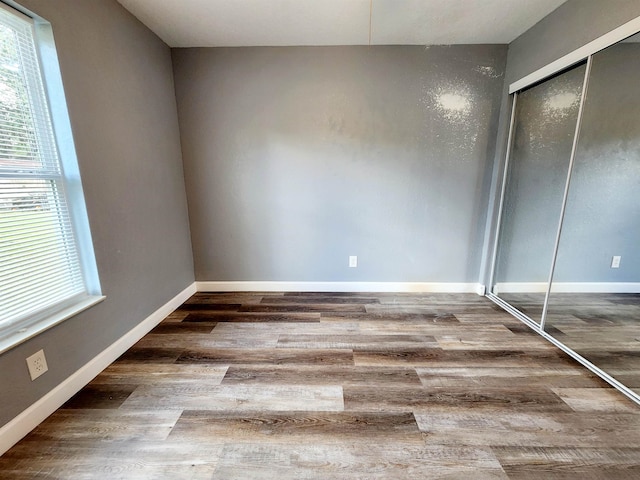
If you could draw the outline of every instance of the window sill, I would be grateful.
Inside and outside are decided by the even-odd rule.
[[[92,296],[86,296],[75,302],[73,304],[46,316],[42,319],[15,331],[5,336],[0,338],[0,354],[1,354],[22,343],[32,338],[74,316],[103,301],[107,297],[103,296],[94,295]]]

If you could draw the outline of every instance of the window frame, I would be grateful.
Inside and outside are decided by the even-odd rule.
[[[0,327],[0,354],[93,306],[106,298],[102,294],[80,174],[57,54],[51,24],[42,18],[10,0],[3,0],[0,4],[0,8],[30,23],[35,50],[45,95],[45,108],[50,118],[55,144],[57,148],[60,174],[55,177],[46,177],[61,184],[66,202],[84,285],[84,292],[61,300],[26,317],[13,322],[4,327]],[[45,178],[37,175],[32,178]]]

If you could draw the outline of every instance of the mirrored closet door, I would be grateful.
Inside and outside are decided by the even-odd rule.
[[[489,297],[509,310],[640,404],[640,33],[589,56],[587,61],[515,93],[501,206]]]
[[[580,355],[640,395],[640,34],[593,55],[576,154],[574,162],[545,322],[545,330]]]
[[[540,322],[550,275],[550,266],[553,256],[568,172],[586,66],[583,64],[518,93],[514,98],[514,114],[510,142],[510,152],[503,201],[499,239],[492,292],[527,316],[536,323]]]

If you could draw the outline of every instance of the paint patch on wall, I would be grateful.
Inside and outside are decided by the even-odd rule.
[[[439,96],[437,100],[441,108],[449,112],[460,113],[469,111],[470,103],[469,99],[462,95],[454,93],[444,93]]]
[[[481,65],[474,68],[474,72],[475,71],[485,76],[492,78],[499,78],[503,76],[503,72],[498,72],[496,68],[492,66],[489,66]]]
[[[473,98],[469,89],[463,86],[448,85],[427,89],[426,99],[423,95],[423,103],[432,110],[440,117],[450,123],[464,123],[471,115],[474,105]]]
[[[439,132],[435,135],[443,141],[449,151],[456,150],[457,159],[461,160],[472,157],[475,149],[480,127],[478,119],[486,118],[477,98],[470,86],[463,82],[453,82],[447,79],[436,86],[430,85],[424,85],[421,101],[425,108],[427,129],[433,129],[435,124],[444,124],[444,129],[451,129],[452,135],[440,137]]]

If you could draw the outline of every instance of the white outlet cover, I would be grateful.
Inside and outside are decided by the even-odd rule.
[[[352,268],[356,268],[357,266],[357,256],[349,256],[349,267]]]
[[[48,367],[45,355],[42,349],[27,358],[26,361],[29,370],[30,376],[32,381],[48,371]]]
[[[622,256],[614,256],[612,257],[611,268],[618,268],[620,267],[621,257]]]

